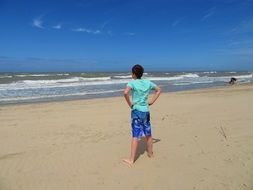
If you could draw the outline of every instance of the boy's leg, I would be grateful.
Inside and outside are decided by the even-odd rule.
[[[134,163],[137,150],[138,144],[138,138],[133,137],[131,141],[131,155],[129,159],[123,159],[123,161],[130,165],[132,165]]]
[[[152,136],[148,136],[146,137],[147,141],[147,148],[148,156],[152,158],[154,157],[153,152],[153,141]]]

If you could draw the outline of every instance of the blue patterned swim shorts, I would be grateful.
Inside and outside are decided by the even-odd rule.
[[[132,137],[139,138],[140,138],[144,135],[147,136],[151,136],[151,130],[150,117],[150,113],[148,112],[143,112],[135,110],[132,110],[131,115],[132,134]]]

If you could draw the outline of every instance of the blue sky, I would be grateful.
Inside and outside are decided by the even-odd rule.
[[[150,0],[145,1],[135,0],[55,0],[32,1],[22,0],[0,0],[0,72],[33,71],[41,72],[50,71],[129,71],[132,65],[138,63],[143,65],[147,71],[164,71],[219,70],[253,70],[253,0]]]

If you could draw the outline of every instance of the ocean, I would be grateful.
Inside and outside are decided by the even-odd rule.
[[[84,73],[86,72],[72,73],[65,72],[63,73],[0,73],[0,105],[24,103],[30,103],[67,100],[101,98],[105,97],[122,96],[122,92],[126,85],[131,80],[131,73],[124,72],[98,73]],[[206,88],[223,86],[227,85],[231,77],[235,77],[238,84],[251,83],[253,82],[253,71],[241,72],[228,72],[210,71],[208,72],[150,72],[144,73],[143,78],[150,80],[161,86],[163,92],[170,92],[194,89]]]

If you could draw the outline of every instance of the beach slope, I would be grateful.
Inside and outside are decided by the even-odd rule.
[[[131,135],[130,126],[130,111],[123,97],[98,99],[5,106],[0,107],[0,190],[34,190],[103,189],[140,190],[144,189],[149,190],[159,189],[184,190],[189,189],[212,190],[253,189],[253,116],[252,112],[253,102],[253,85],[236,85],[222,88],[198,90],[162,94],[159,100],[151,108],[151,117],[153,130],[155,159],[151,159],[147,157],[145,150],[145,139],[140,140],[137,159],[134,165],[130,167],[122,162],[122,158],[129,156]]]

